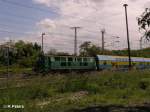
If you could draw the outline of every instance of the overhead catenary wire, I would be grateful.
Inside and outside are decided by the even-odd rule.
[[[50,35],[53,36],[53,35],[59,35],[60,36],[74,37],[74,35],[73,34],[65,34],[65,33],[60,33],[60,32],[45,32]],[[12,33],[15,34],[16,33],[16,34],[20,34],[20,35],[23,34],[23,35],[30,35],[32,33],[18,32],[18,31],[16,32],[16,31],[8,31],[8,30],[4,30],[4,29],[1,32],[5,32],[5,33]],[[96,36],[93,35],[88,36],[89,40],[93,39],[94,36],[96,38]],[[87,36],[80,36],[82,39],[87,39]],[[2,26],[6,26],[9,27],[9,25],[6,25],[6,24],[2,24]],[[13,26],[14,29],[15,27]],[[89,37],[91,37],[91,39]],[[0,26],[1,26],[1,23]],[[21,28],[21,27],[20,27]],[[33,35],[33,34],[32,35]],[[98,36],[97,36],[98,37]]]
[[[32,33],[20,32],[11,31],[5,30],[1,30],[0,28],[0,32],[3,32],[15,34],[22,34],[34,36],[39,34],[36,33]],[[69,35],[61,33],[47,33],[53,35],[58,35],[63,36],[61,35],[65,36],[69,36],[69,37],[74,35]]]
[[[0,29],[0,33],[4,33],[15,34],[22,35],[23,34],[28,35],[26,37],[30,36],[35,37],[40,36],[36,33],[32,33],[20,32],[16,31],[18,32],[14,31],[11,31],[3,29],[4,30]],[[50,35],[51,37],[55,36],[59,36],[59,37],[63,36],[66,37],[70,37],[70,36],[74,37],[74,35],[69,35],[62,33],[55,32],[51,33],[47,32],[45,33],[48,34],[48,38]],[[64,42],[65,39],[66,41],[66,42],[70,40],[70,41],[74,39],[72,38],[67,39],[69,38],[62,38]],[[83,42],[85,41],[81,39],[83,38],[79,38],[80,43]],[[92,38],[87,39],[86,37],[87,40],[91,40]],[[85,36],[80,36],[83,37],[85,38]],[[61,41],[60,39],[59,41]],[[47,38],[46,37],[46,39],[47,39]]]
[[[34,33],[28,32],[30,33],[25,32],[11,31],[3,29],[4,30],[0,29],[0,33],[4,33],[17,34],[21,34],[22,35],[23,34],[31,36],[38,36],[39,34],[38,33]],[[72,34],[68,34],[57,32],[46,32],[45,33],[49,35],[47,36],[50,36],[57,35],[61,37],[61,36],[70,37],[74,37],[74,35]],[[73,40],[73,38],[69,38],[70,40]],[[79,36],[82,37],[87,38],[84,36]],[[65,39],[64,37],[63,39]],[[67,39],[68,39],[68,38],[67,38]]]
[[[16,26],[16,25],[9,24],[9,25],[8,24],[0,23],[0,26],[6,26],[6,27],[9,27],[12,26],[14,29],[15,27],[24,28],[26,29],[27,28],[28,29],[29,26],[26,27],[26,26]],[[60,35],[67,35],[67,34],[60,33]],[[86,38],[86,36],[79,36],[84,38]],[[54,34],[54,33],[49,33],[49,34]],[[95,35],[95,36],[98,36],[99,34]],[[73,35],[69,35],[69,36],[73,36]],[[13,32],[13,35],[15,32]],[[90,34],[91,37],[92,35]],[[24,33],[25,35],[26,33]],[[37,29],[37,28],[34,28]],[[83,29],[84,30],[84,29]],[[90,32],[89,32],[90,33]],[[23,34],[23,33],[22,34]],[[93,35],[94,36],[94,35]],[[117,37],[117,36],[116,37]]]
[[[8,31],[8,30],[0,30],[0,34],[2,32],[10,33],[10,34],[14,33],[15,35],[16,33],[20,35],[20,34],[26,34],[26,35],[29,35],[27,37],[29,36],[29,37],[31,36],[37,39],[39,39],[39,37],[37,38],[37,36],[40,36],[39,35],[35,33],[35,34],[34,33],[25,33],[25,32],[14,32],[14,31]],[[67,35],[62,33],[46,33],[49,34],[52,37],[54,36],[55,37],[55,36],[58,36],[61,37],[61,36],[64,36],[64,37],[70,37],[71,36],[73,37],[73,35]],[[73,40],[72,43],[69,42],[74,39],[73,38],[71,38],[68,40],[68,38],[62,38],[63,40],[62,42],[64,43],[64,40],[66,41],[65,44],[68,45],[69,43],[71,44],[73,44]],[[78,44],[81,45],[84,42],[84,40],[82,40],[79,38],[80,43]],[[91,39],[90,38],[88,39],[90,41],[90,40],[93,41],[92,38]],[[60,42],[61,43],[61,41],[59,40],[58,44]],[[81,37],[84,37],[84,36],[81,36]],[[48,39],[48,38],[45,38]],[[94,42],[95,43],[96,41]],[[87,40],[87,39],[86,39]],[[53,40],[52,40],[53,41]]]

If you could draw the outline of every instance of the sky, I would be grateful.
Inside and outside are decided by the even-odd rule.
[[[74,30],[70,27],[81,27],[77,31],[78,46],[86,41],[90,41],[95,44],[101,47],[101,30],[105,29],[105,48],[110,49],[122,49],[127,48],[126,30],[125,17],[125,10],[123,4],[127,3],[128,5],[127,9],[128,11],[129,30],[131,47],[133,49],[139,49],[139,41],[142,35],[139,31],[139,28],[137,22],[137,18],[143,13],[145,9],[150,7],[150,0],[0,0],[0,41],[1,43],[9,40],[10,39],[14,41],[21,40],[32,42],[36,42],[41,44],[41,36],[42,32],[45,32],[44,39],[44,48],[46,52],[49,49],[56,49],[57,51],[61,51],[73,53],[74,45]],[[121,38],[115,38],[119,36]]]

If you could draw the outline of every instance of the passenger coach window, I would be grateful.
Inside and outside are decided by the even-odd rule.
[[[137,63],[133,63],[133,66],[137,65],[135,64]]]
[[[104,60],[103,65],[107,65],[107,62],[105,61]]]

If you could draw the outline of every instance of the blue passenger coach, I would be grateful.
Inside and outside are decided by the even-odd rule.
[[[128,57],[126,56],[118,56],[102,55],[98,55],[96,56],[97,64],[97,68],[101,70],[106,69],[127,69],[129,64],[128,59]],[[131,60],[132,68],[139,69],[143,69],[150,68],[150,58],[135,57],[131,57]]]

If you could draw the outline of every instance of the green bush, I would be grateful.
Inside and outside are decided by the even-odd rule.
[[[60,85],[59,90],[59,91],[63,93],[66,92],[72,92],[81,91],[85,89],[86,83],[85,81],[79,80],[68,80],[66,81],[62,84]]]
[[[143,90],[145,90],[150,87],[150,79],[142,79],[139,83],[139,88]]]

